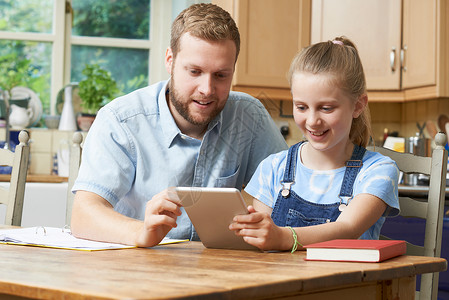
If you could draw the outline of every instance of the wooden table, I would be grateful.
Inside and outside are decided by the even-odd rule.
[[[91,252],[11,245],[0,245],[0,298],[10,295],[22,297],[49,299],[204,299],[263,299],[285,297],[284,299],[347,299],[413,299],[415,287],[415,274],[443,271],[447,266],[447,261],[440,258],[402,256],[378,263],[320,262],[304,261],[305,251],[299,251],[294,254],[288,252],[274,253],[250,251],[207,249],[199,242],[184,243],[146,248],[98,251]]]

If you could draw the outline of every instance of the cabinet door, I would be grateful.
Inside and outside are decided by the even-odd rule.
[[[410,88],[434,85],[436,84],[436,66],[437,62],[436,43],[436,1],[406,0],[403,5],[403,49],[404,53],[403,70],[403,88]]]
[[[401,74],[399,57],[401,46],[401,0],[328,0],[313,0],[312,4],[311,43],[315,43],[333,39],[338,36],[345,36],[354,42],[359,52],[364,67],[368,90],[399,90],[401,86]]]
[[[288,88],[287,73],[292,59],[299,49],[309,44],[309,26],[310,6],[307,1],[289,0],[238,0],[236,4],[235,18],[240,31],[242,41],[240,54],[236,68],[234,85],[282,88]]]

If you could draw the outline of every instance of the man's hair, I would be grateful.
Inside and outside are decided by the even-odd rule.
[[[184,10],[177,16],[172,25],[171,32],[171,38],[170,45],[174,59],[180,50],[180,39],[182,35],[187,32],[193,36],[208,41],[215,41],[230,40],[234,41],[236,48],[236,61],[238,56],[240,48],[240,36],[236,24],[228,12],[216,5],[203,3],[201,4],[194,4]]]

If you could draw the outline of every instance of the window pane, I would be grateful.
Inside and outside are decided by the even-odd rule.
[[[13,53],[16,53],[18,59],[26,59],[30,60],[30,65],[27,73],[28,75],[25,79],[26,83],[24,86],[34,91],[38,96],[42,104],[43,109],[43,113],[50,113],[50,99],[51,67],[51,43],[15,41],[7,40],[0,40],[0,57]],[[31,125],[37,125],[36,123]]]
[[[128,93],[138,88],[148,85],[148,50],[121,48],[98,47],[82,46],[72,46],[71,69],[71,82],[78,82],[83,79],[82,71],[86,64],[91,64],[95,63],[110,71],[113,78],[117,83],[122,93]]]
[[[72,34],[80,36],[103,37],[127,38],[134,39],[149,39],[149,30],[150,0],[144,0],[111,1],[99,0],[87,0],[79,1],[72,1],[73,13],[73,23]]]
[[[51,33],[52,29],[53,9],[54,1],[48,0],[0,0],[0,30],[4,31],[19,32],[30,32]]]

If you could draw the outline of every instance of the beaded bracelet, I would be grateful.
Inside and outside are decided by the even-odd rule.
[[[290,229],[292,233],[294,241],[292,248],[291,253],[293,253],[297,250],[298,246],[298,245],[302,247],[302,245],[299,241],[298,243],[297,235],[296,231],[291,227],[289,226],[285,226]]]

